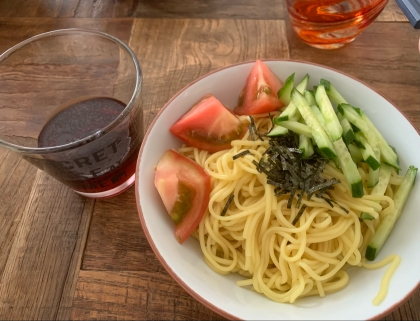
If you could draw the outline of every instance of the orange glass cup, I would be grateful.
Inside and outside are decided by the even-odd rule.
[[[388,0],[294,0],[286,0],[288,12],[292,26],[294,30],[302,41],[313,47],[323,49],[334,49],[339,48],[352,41],[376,19],[388,2]]]

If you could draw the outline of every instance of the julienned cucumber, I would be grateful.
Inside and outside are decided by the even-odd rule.
[[[361,176],[358,170],[357,166],[354,162],[342,138],[333,142],[342,170],[351,191],[353,198],[360,198],[364,195],[363,184]]]
[[[296,89],[302,94],[306,91],[309,80],[309,74],[306,74],[302,80],[296,85]]]
[[[304,135],[300,134],[299,137],[299,143],[298,147],[302,152],[302,158],[304,159],[308,158],[314,154],[314,148],[312,142],[312,140],[308,137]]]
[[[315,97],[312,91],[308,90],[307,89],[304,93],[304,96],[310,106],[314,105],[317,106],[317,101],[316,103]]]
[[[371,146],[367,141],[367,140],[363,134],[363,133],[359,132],[355,134],[355,140],[359,145],[357,146],[363,146],[360,150],[362,154],[362,156],[364,160],[369,166],[371,168],[376,171],[380,166],[381,165],[379,159],[377,159],[373,150]]]
[[[328,96],[330,99],[338,105],[342,103],[348,103],[328,80],[322,79],[321,78],[320,82],[325,88]]]
[[[394,197],[394,210],[391,212],[383,219],[367,247],[365,255],[366,259],[371,261],[374,260],[381,249],[394,226],[401,214],[402,210],[411,191],[418,171],[418,167],[410,166],[407,171],[404,178],[402,183],[398,189]]]
[[[317,89],[315,94],[315,98],[324,119],[328,134],[333,142],[341,138],[342,137],[343,129],[337,117],[334,109],[329,99],[325,90],[325,88],[322,84],[317,87]]]
[[[388,144],[382,135],[373,124],[367,116],[363,113],[361,117],[367,125],[372,132],[377,136],[378,140],[379,147],[381,155],[381,159],[383,159],[385,163],[393,167],[397,170],[400,170],[398,162],[398,157],[392,147],[388,145]]]
[[[327,130],[324,119],[321,112],[317,106],[315,105],[310,105],[310,107],[314,115],[320,124],[321,126],[325,131],[327,134]]]
[[[375,185],[371,191],[370,195],[384,195],[390,180],[391,174],[393,170],[392,167],[389,166],[385,164],[382,164],[380,168],[378,169],[379,173],[378,177],[378,181]],[[379,201],[376,202],[379,203]]]
[[[312,138],[312,132],[310,128],[306,125],[303,123],[296,121],[290,121],[278,122],[275,118],[274,120],[274,124],[288,129],[298,134],[302,134],[307,136],[310,138]]]
[[[363,157],[359,149],[356,145],[352,144],[350,144],[346,146],[348,147],[348,148],[352,158],[355,163],[357,164],[363,160]]]
[[[337,108],[340,113],[346,118],[347,118],[350,123],[354,125],[362,131],[372,148],[375,154],[375,157],[382,162],[391,166],[398,170],[400,169],[398,163],[398,157],[379,132],[376,128],[370,121],[364,113],[358,108],[353,107],[348,104],[340,104]]]
[[[288,133],[288,129],[284,127],[275,125],[273,129],[266,135],[270,137],[282,136],[287,134]]]
[[[294,79],[295,73],[293,73],[287,78],[284,84],[279,90],[277,94],[278,98],[285,104],[289,104],[291,100],[291,92],[294,88]]]
[[[351,144],[354,140],[354,133],[352,128],[351,125],[348,120],[341,115],[342,114],[338,112],[337,115],[339,121],[343,129],[343,132],[342,137],[344,141],[346,144],[347,145]]]
[[[275,120],[279,122],[282,121],[287,121],[292,119],[298,112],[296,107],[292,100],[290,101],[288,105],[283,111]]]
[[[318,147],[323,153],[326,157],[330,158],[334,158],[337,156],[335,152],[334,147],[331,140],[318,121],[314,115],[311,109],[304,96],[297,90],[293,90],[291,96],[294,103],[298,109],[302,117],[307,125],[311,131],[313,137]]]

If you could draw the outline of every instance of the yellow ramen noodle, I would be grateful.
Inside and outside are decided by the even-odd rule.
[[[326,179],[335,178],[341,180],[330,193],[331,197],[344,208],[348,209],[348,213],[335,204],[333,208],[324,200],[314,196],[308,201],[305,196],[301,203],[308,205],[295,226],[291,224],[299,211],[295,206],[298,197],[296,194],[291,209],[286,208],[289,195],[275,196],[274,187],[266,183],[267,175],[258,172],[252,160],[258,161],[269,145],[267,141],[251,140],[248,132],[243,139],[232,142],[232,148],[212,154],[192,147],[184,146],[180,148],[179,152],[200,164],[211,177],[212,187],[208,209],[198,228],[192,235],[198,239],[206,262],[215,271],[221,274],[238,273],[245,278],[237,282],[238,286],[250,286],[256,291],[277,302],[294,302],[299,298],[312,295],[324,296],[344,288],[349,283],[349,277],[345,270],[350,266],[364,266],[362,259],[367,245],[382,217],[395,206],[392,199],[395,187],[389,185],[384,196],[371,196],[366,185],[369,169],[362,164],[358,167],[364,181],[365,196],[359,199],[352,198],[343,174],[332,162],[327,164],[321,176]],[[271,127],[271,120],[267,117],[254,118],[259,133],[266,133]],[[234,198],[225,215],[220,215],[231,193]],[[370,221],[363,221],[359,219],[361,212],[369,213],[374,219]],[[249,154],[234,160],[232,156],[249,149],[253,155]],[[390,184],[401,184],[401,177],[393,173]],[[241,116],[242,122],[249,122],[249,117]]]

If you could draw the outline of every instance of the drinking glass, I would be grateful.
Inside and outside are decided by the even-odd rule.
[[[312,47],[323,49],[334,49],[339,48],[352,41],[375,20],[387,4],[388,0],[290,0],[286,0],[289,15],[292,27],[301,40]]]
[[[0,56],[0,146],[10,150],[71,188],[78,193],[87,197],[102,198],[114,196],[124,191],[134,183],[136,161],[143,137],[143,112],[140,96],[142,77],[141,67],[134,53],[124,42],[103,32],[79,29],[64,29],[44,33],[26,40],[9,49]]]

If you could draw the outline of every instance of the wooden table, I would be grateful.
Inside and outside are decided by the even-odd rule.
[[[419,132],[420,128],[418,35],[392,0],[375,22],[355,41],[342,49],[331,51],[317,50],[302,43],[292,32],[283,0],[204,1],[199,0],[127,1],[83,0],[0,0],[0,52],[29,37],[43,32],[61,28],[80,27],[105,31],[125,41],[136,53],[141,63],[144,74],[142,93],[146,127],[150,124],[158,111],[177,91],[196,78],[214,69],[234,63],[259,58],[279,58],[305,60],[330,66],[359,78],[386,96],[404,112]],[[197,319],[224,319],[188,295],[167,273],[156,258],[143,234],[136,209],[134,188],[112,199],[96,200],[83,198],[7,150],[0,149],[0,319]],[[420,320],[420,291],[416,291],[412,297],[384,320]]]

